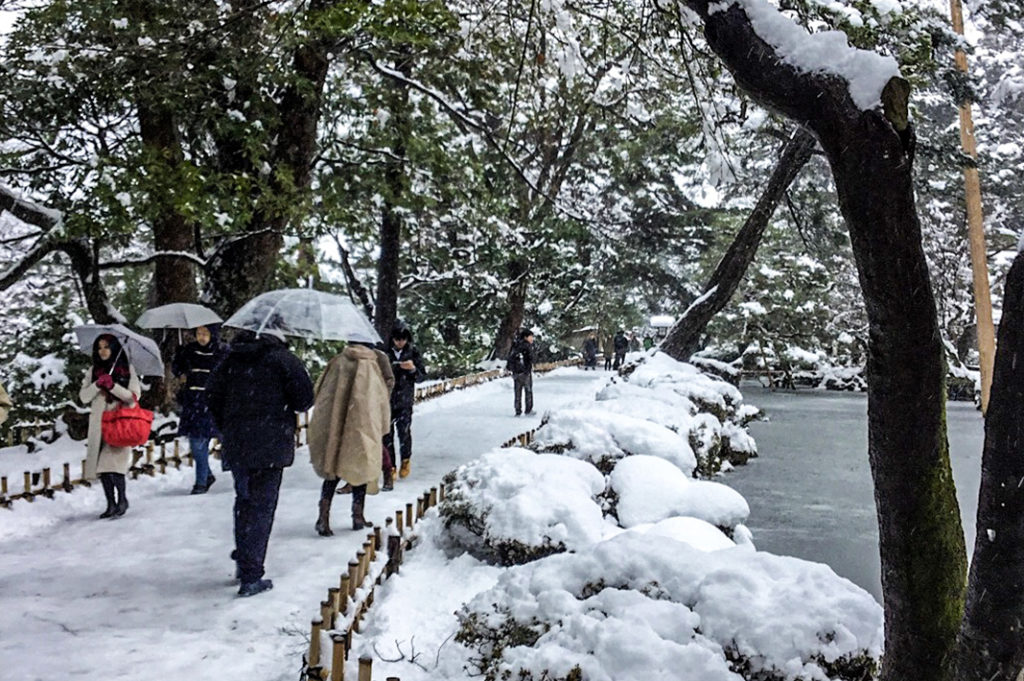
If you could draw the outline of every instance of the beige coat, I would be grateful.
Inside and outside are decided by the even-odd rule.
[[[0,424],[4,424],[9,416],[9,412],[13,405],[9,396],[1,383],[0,386]]]
[[[367,493],[377,493],[381,467],[382,439],[390,427],[390,387],[395,381],[384,353],[361,346],[350,346],[329,362],[314,389],[315,395],[314,411],[309,424],[308,437],[311,462],[317,475],[326,479],[341,479],[355,486],[368,484]],[[391,380],[384,373],[385,368]]]
[[[115,384],[111,392],[119,401],[107,402],[106,393],[96,385],[92,378],[92,368],[85,370],[79,395],[80,401],[91,406],[87,443],[87,452],[85,472],[85,480],[94,480],[99,473],[115,473],[126,474],[132,465],[132,449],[128,447],[111,447],[102,441],[102,416],[104,411],[115,409],[122,403],[128,406],[133,406],[141,392],[140,382],[134,369],[130,367],[130,378],[128,388]]]

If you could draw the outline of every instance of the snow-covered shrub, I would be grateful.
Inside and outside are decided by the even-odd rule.
[[[623,681],[849,681],[873,678],[882,649],[882,610],[871,596],[824,565],[754,551],[740,547],[707,552],[651,531],[623,533],[581,553],[556,555],[505,571],[495,587],[478,595],[460,610],[458,641],[476,652],[471,661],[484,679]]]
[[[710,481],[694,480],[669,462],[653,456],[638,455],[624,459],[617,464],[610,477],[610,486],[617,495],[616,513],[620,526],[627,528],[646,523],[654,523],[675,516],[697,518],[705,521],[731,535],[734,527],[747,519],[750,509],[744,497],[728,486]]]
[[[570,550],[599,541],[612,528],[604,518],[598,496],[605,492],[605,477],[589,462],[553,454],[538,454],[521,448],[506,448],[492,451],[458,469],[445,480],[447,494],[438,508],[451,542],[482,560],[501,565],[521,564],[554,553]]]

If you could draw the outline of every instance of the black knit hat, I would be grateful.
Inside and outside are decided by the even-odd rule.
[[[528,328],[523,328],[520,332],[520,338],[524,339],[534,335],[532,329]]]

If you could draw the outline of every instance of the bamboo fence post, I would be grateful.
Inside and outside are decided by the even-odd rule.
[[[42,482],[43,488],[43,492],[51,496],[51,470],[48,466],[43,469]]]
[[[30,501],[32,500],[31,483],[31,472],[25,471],[23,475],[24,491],[24,497]]]
[[[321,660],[320,647],[320,637],[322,626],[322,620],[315,618],[312,621],[310,647],[307,662],[307,670],[309,671],[315,668],[319,668]]]
[[[82,483],[87,485],[91,484],[86,480],[86,459],[81,459],[81,479]]]
[[[175,468],[180,469],[181,464],[180,447],[180,443],[177,437],[174,441],[174,452]]]
[[[388,577],[399,572],[400,564],[401,537],[397,535],[388,536],[387,545],[388,562],[385,572]]]
[[[375,525],[373,532],[373,538],[374,556],[382,547],[382,529],[379,525]],[[388,518],[388,524],[390,524],[390,518]]]
[[[148,472],[152,470],[154,446],[152,441],[147,443],[145,455],[146,467],[146,471]]]
[[[439,502],[443,502],[445,498],[446,490],[445,484],[443,482],[438,485],[438,498]]]
[[[351,587],[351,579],[348,573],[343,573],[340,577],[339,600],[339,610],[340,614],[347,614],[349,596],[352,590]]]
[[[8,490],[8,485],[7,476],[0,476],[0,498],[7,496]]]
[[[417,522],[422,519],[424,512],[424,504],[422,496],[416,499],[416,518]]]
[[[334,621],[333,613],[331,609],[329,601],[320,601],[320,613],[323,625],[326,629],[334,629]]]
[[[437,505],[438,501],[438,487],[431,487],[429,494],[429,507],[433,507]]]
[[[346,646],[346,636],[340,633],[335,633],[331,635],[332,643],[332,654],[331,681],[344,681],[345,650]]]
[[[349,588],[349,596],[354,599],[358,587],[360,583],[358,579],[359,563],[355,560],[350,560],[348,564]]]
[[[335,614],[341,614],[341,608],[340,587],[332,587],[328,589],[328,599],[330,602],[330,607]]]
[[[67,492],[71,491],[73,487],[70,472],[70,464],[66,461],[63,465],[63,480],[62,485],[63,489]]]
[[[397,528],[399,535],[403,534],[404,524],[403,510],[397,510],[395,513],[395,517]]]
[[[357,585],[360,586],[364,583],[366,573],[365,570],[365,560],[366,554],[365,550],[359,549],[356,554],[357,572]]]
[[[406,521],[408,529],[412,529],[414,525],[413,508],[413,503],[406,503]]]
[[[387,677],[386,681],[400,681],[399,677]]]
[[[359,659],[358,681],[372,681],[372,658],[366,655],[362,655]]]

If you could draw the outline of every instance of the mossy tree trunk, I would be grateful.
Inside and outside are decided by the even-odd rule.
[[[930,279],[921,243],[921,230],[914,201],[912,174],[914,135],[906,116],[909,87],[902,79],[891,79],[882,94],[884,109],[861,110],[851,99],[846,79],[820,72],[800,72],[790,66],[755,31],[745,11],[737,4],[711,11],[711,0],[684,0],[702,18],[708,43],[730,69],[739,85],[760,102],[814,131],[831,165],[842,212],[850,234],[869,323],[868,392],[869,458],[873,477],[880,538],[886,645],[881,681],[952,680],[953,654],[963,608],[966,562],[962,530],[949,461],[945,424],[944,364]]]
[[[1024,668],[1024,501],[1021,484],[1024,479],[1024,326],[1024,255],[1018,254],[1008,274],[1004,291],[1003,315],[1000,323],[991,394],[985,424],[985,436],[975,544],[957,660],[957,681],[1016,680]]]
[[[728,303],[737,290],[756,254],[766,228],[779,203],[794,180],[809,159],[815,145],[815,138],[802,128],[796,128],[784,146],[780,158],[757,203],[716,268],[700,296],[673,326],[659,347],[662,351],[680,361],[687,361],[699,348],[702,335],[710,322]]]

